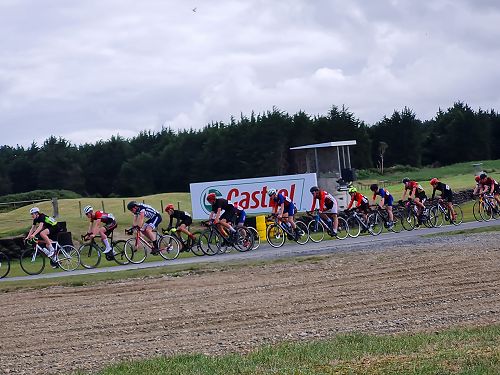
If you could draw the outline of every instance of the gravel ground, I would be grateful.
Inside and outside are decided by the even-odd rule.
[[[360,332],[378,334],[441,330],[450,327],[498,324],[500,319],[500,233],[490,233],[412,239],[390,244],[376,242],[350,246],[338,252],[311,259],[298,257],[291,261],[256,266],[232,267],[213,265],[213,271],[174,277],[136,279],[78,287],[54,287],[37,290],[20,290],[3,294],[0,312],[0,373],[5,374],[67,374],[78,369],[92,371],[119,361],[180,353],[195,353],[220,354],[232,352],[247,352],[260,345],[290,340],[306,340],[330,337],[342,332]]]

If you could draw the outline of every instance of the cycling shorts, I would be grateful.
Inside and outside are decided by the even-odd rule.
[[[384,205],[387,206],[388,206],[392,207],[393,205],[394,198],[393,197],[390,193],[389,195],[385,197],[384,201]]]
[[[325,210],[321,212],[323,213],[328,213],[337,214],[338,212],[338,205],[336,199],[334,203],[334,201],[325,202]]]
[[[220,216],[220,220],[227,220],[225,221],[230,222],[233,220],[236,213],[234,208],[231,204],[230,206],[231,207],[224,211],[224,213]]]
[[[186,218],[180,221],[178,227],[184,224],[187,228],[188,227],[192,224],[192,218],[190,217],[186,217]]]
[[[367,202],[363,202],[358,206],[357,207],[358,210],[367,214],[369,213],[369,203]]]
[[[426,192],[416,192],[415,198],[419,198],[421,202],[424,202],[427,198],[426,194],[424,193]]]
[[[113,221],[105,225],[104,226],[104,227],[106,231],[106,235],[110,235],[117,226],[117,222],[113,220]]]
[[[246,212],[242,211],[239,216],[238,219],[237,224],[240,225],[244,225],[246,218]]]
[[[445,190],[441,196],[442,199],[448,202],[453,202],[453,192],[450,190]]]
[[[288,214],[288,216],[293,216],[295,215],[297,211],[294,203],[290,203],[287,209],[285,206],[283,214]]]
[[[148,220],[143,226],[142,230],[145,230],[148,226],[152,228],[153,229],[157,229],[158,225],[161,223],[162,219],[161,215],[158,214]]]

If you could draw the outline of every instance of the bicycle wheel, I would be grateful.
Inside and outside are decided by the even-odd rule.
[[[176,259],[179,255],[181,246],[180,242],[174,236],[170,235],[162,235],[158,241],[159,245],[159,253],[162,258],[166,260],[172,260]]]
[[[309,240],[309,234],[308,227],[306,223],[300,220],[299,220],[295,222],[296,226],[298,229],[298,236],[296,242],[301,245],[302,245],[306,244]]]
[[[393,212],[393,223],[392,227],[389,228],[389,230],[395,233],[399,233],[404,229],[402,223],[402,216],[401,212]]]
[[[380,216],[377,213],[373,213],[368,216],[368,232],[373,235],[375,236],[379,235],[382,232],[384,225]]]
[[[498,219],[500,216],[500,206],[496,200],[494,200],[492,206],[492,215],[494,219]]]
[[[35,248],[28,248],[23,251],[20,258],[20,265],[24,272],[30,275],[35,275],[40,274],[43,270],[45,266],[45,256],[39,251],[35,250]]]
[[[350,237],[355,238],[359,236],[361,231],[361,226],[358,220],[354,216],[350,216],[347,220],[347,226],[349,231],[348,234]]]
[[[253,237],[253,243],[252,250],[256,250],[260,245],[261,239],[260,241],[260,236],[258,232],[255,228],[251,227],[247,227],[248,229],[251,233]]]
[[[325,229],[323,225],[319,220],[314,219],[309,222],[308,226],[309,234],[311,241],[317,243],[321,242],[324,238],[326,229]]]
[[[245,227],[237,227],[236,232],[237,230],[236,240],[234,245],[233,246],[237,251],[244,252],[249,250],[252,249],[253,245],[253,236],[251,232]]]
[[[338,225],[336,238],[340,239],[341,240],[345,239],[349,234],[349,229],[347,221],[342,217],[338,217]]]
[[[129,263],[125,253],[125,247],[126,241],[124,240],[116,240],[118,241],[113,241],[112,245],[113,253],[114,251],[114,255],[113,257],[115,262],[120,265],[125,265]]]
[[[80,264],[80,254],[78,250],[74,246],[70,245],[64,245],[57,251],[57,262],[61,269],[68,271],[72,271],[78,268]]]
[[[268,243],[273,247],[277,248],[282,247],[285,241],[285,234],[283,229],[277,224],[272,223],[274,224],[269,225],[266,230],[266,235]]]
[[[101,259],[101,252],[98,246],[94,244],[90,243],[86,243],[81,245],[79,249],[80,255],[80,262],[83,267],[88,269],[92,269],[97,267],[100,263]]]
[[[476,221],[483,221],[483,219],[480,214],[481,206],[481,204],[479,200],[476,200],[473,205],[472,209],[473,213],[473,215]]]
[[[206,254],[201,250],[201,249],[199,245],[199,239],[201,232],[197,231],[192,233],[195,238],[195,240],[189,239],[188,246],[190,250],[193,254],[197,256],[202,256]]]
[[[429,220],[431,223],[433,227],[440,227],[444,224],[445,220],[444,216],[442,212],[439,208],[440,207],[436,205],[431,208],[429,212]]]
[[[484,202],[480,205],[479,212],[481,217],[484,221],[488,221],[492,219],[493,217],[493,211],[492,207],[489,203],[485,202]]]
[[[126,259],[131,263],[136,264],[143,263],[147,256],[147,247],[139,240],[136,246],[136,238],[131,238],[126,241],[124,247],[124,251]]]
[[[456,225],[460,225],[463,221],[463,212],[461,207],[457,204],[453,204],[453,209],[456,215],[455,218],[455,220],[452,220],[452,224]]]
[[[10,260],[8,256],[1,252],[0,253],[0,279],[3,278],[9,273],[10,269]]]
[[[202,232],[200,236],[198,241],[198,245],[204,254],[211,256],[218,254],[222,245],[223,241],[222,237],[214,230],[207,230]]]
[[[413,230],[417,222],[417,219],[413,211],[414,210],[409,210],[407,209],[403,211],[402,221],[402,225],[405,230],[409,231]]]

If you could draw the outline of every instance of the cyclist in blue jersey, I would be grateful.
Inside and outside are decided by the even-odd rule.
[[[237,226],[244,226],[246,218],[246,212],[241,208],[237,202],[236,201],[233,205],[235,209],[235,220],[234,220]]]
[[[276,189],[271,189],[267,191],[270,198],[270,205],[272,208],[272,213],[277,215],[278,219],[283,219],[283,221],[289,224],[295,233],[295,240],[300,236],[299,231],[294,221],[294,216],[297,212],[296,207],[289,197],[284,196],[282,193],[278,193]]]
[[[388,215],[389,223],[389,228],[391,228],[394,224],[393,210],[392,209],[394,199],[387,189],[383,188],[379,188],[378,184],[371,184],[370,189],[373,193],[373,198],[372,198],[374,205],[378,194],[381,198],[379,203],[379,207],[386,210]]]
[[[159,252],[158,244],[156,238],[156,234],[154,233],[162,220],[161,214],[151,206],[143,203],[139,203],[135,201],[132,201],[127,204],[127,209],[131,211],[134,215],[133,226],[138,228],[145,234],[147,238],[151,240],[153,244],[152,254],[156,256]],[[146,218],[148,220],[144,222]]]

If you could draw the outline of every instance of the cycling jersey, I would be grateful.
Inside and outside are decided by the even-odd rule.
[[[330,210],[335,206],[337,206],[337,202],[335,198],[331,194],[324,190],[320,190],[319,192],[319,196],[316,196],[313,200],[311,211],[315,210],[316,206],[316,201],[319,200],[319,211],[322,212],[326,210]]]
[[[135,214],[135,215],[139,215],[142,211],[144,213],[144,217],[151,219],[155,218],[156,215],[161,216],[160,213],[151,206],[143,203],[139,203],[141,204],[137,204],[137,208]]]
[[[393,202],[393,197],[386,188],[380,188],[375,192],[374,192],[372,200],[375,200],[377,195],[379,195],[383,200],[384,198],[384,205],[391,206],[392,206]]]
[[[270,202],[270,206],[274,208],[275,207],[279,208],[283,203],[284,207],[284,212],[282,213],[287,213],[291,216],[295,215],[295,211],[296,211],[295,205],[291,200],[289,197],[285,196],[281,193],[279,193],[272,197]]]
[[[237,208],[235,210],[236,213],[235,216],[236,223],[239,224],[244,225],[246,218],[246,213],[244,210]]]
[[[39,213],[37,219],[36,217],[33,221],[33,225],[35,226],[40,223],[43,223],[43,229],[50,229],[58,226],[58,222],[52,217],[46,215],[42,213]]]
[[[488,177],[485,179],[481,180],[481,183],[484,189],[485,185],[486,186],[490,188],[490,190],[493,185],[493,193],[497,194],[500,193],[500,186],[497,181],[491,178],[492,177]]]
[[[173,210],[173,214],[170,217],[169,227],[172,227],[172,223],[174,218],[176,219],[176,223],[175,226],[176,228],[183,224],[187,226],[191,225],[192,224],[192,220],[191,216],[188,212],[177,210]]]
[[[369,201],[367,197],[362,194],[358,192],[354,192],[356,193],[352,194],[351,199],[347,208],[348,210],[352,207],[354,202],[356,202],[356,207],[359,208],[367,209],[369,205]]]
[[[95,221],[96,220],[101,220],[102,223],[106,224],[110,224],[116,221],[115,220],[114,216],[110,213],[107,213],[103,211],[95,211],[91,218],[91,222]]]
[[[235,209],[233,205],[227,200],[222,198],[218,198],[212,205],[212,212],[217,213],[218,209],[224,210],[224,212],[220,217],[220,219],[224,219],[227,221],[232,221],[235,213]]]
[[[421,185],[418,182],[414,181],[410,181],[406,184],[405,185],[405,189],[410,191],[411,192],[415,188],[417,193],[421,193],[424,192],[425,194],[425,191]]]
[[[449,185],[445,184],[441,182],[437,182],[436,186],[433,189],[432,198],[430,199],[434,199],[436,192],[436,191],[440,191],[442,194],[442,198],[446,198],[448,201],[453,195],[452,190]]]

